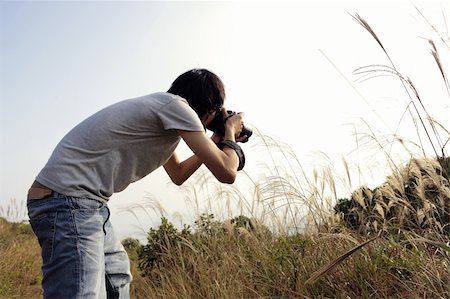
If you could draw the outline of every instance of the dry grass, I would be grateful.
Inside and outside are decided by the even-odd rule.
[[[41,264],[40,247],[33,233],[29,224],[17,223],[9,223],[4,218],[0,218],[0,298],[42,298],[42,293],[41,284],[42,278],[40,270]]]
[[[436,216],[440,213],[445,216],[450,209],[449,181],[445,178],[441,163],[432,159],[414,159],[404,165],[397,165],[385,183],[375,190],[364,187],[354,191],[354,210],[361,217],[357,227],[349,228],[343,220],[332,213],[332,205],[335,195],[330,169],[325,169],[301,188],[297,186],[306,179],[294,178],[293,173],[303,173],[294,166],[277,168],[278,175],[253,180],[256,191],[252,200],[264,204],[259,212],[255,205],[248,205],[249,199],[245,197],[246,214],[255,218],[260,228],[236,228],[227,221],[219,221],[208,234],[202,233],[202,227],[196,227],[191,237],[184,236],[178,243],[167,243],[161,252],[157,264],[142,271],[136,268],[133,289],[136,298],[385,298],[450,298],[450,237],[444,226],[439,226]],[[214,187],[214,179],[205,173],[199,173],[200,180],[210,185],[209,191],[217,190],[215,202],[222,199],[225,193],[239,201],[239,192]],[[296,224],[307,223],[311,226],[309,230],[303,230],[288,218],[296,215],[307,206],[309,217],[299,218]],[[427,211],[426,202],[433,203]],[[200,195],[200,189],[190,194]]]
[[[23,200],[18,200],[14,198],[12,198],[6,206],[0,206],[0,217],[2,217],[10,222],[20,222],[28,220],[28,216],[25,201]]]
[[[252,231],[225,229],[225,233],[217,233],[196,241],[188,239],[164,249],[159,262],[144,276],[145,286],[135,285],[142,297],[167,298],[415,298],[450,298],[450,237],[449,233],[450,193],[446,148],[450,139],[450,132],[429,115],[424,101],[411,79],[398,72],[386,48],[371,26],[358,15],[354,19],[369,32],[386,55],[390,65],[372,65],[356,69],[355,74],[365,80],[379,76],[392,76],[399,79],[409,99],[405,110],[413,120],[418,141],[406,141],[395,134],[383,140],[371,131],[371,139],[385,155],[392,172],[385,183],[374,189],[363,187],[353,191],[350,210],[357,220],[351,228],[342,217],[332,217],[332,207],[337,201],[337,184],[341,181],[352,182],[348,165],[344,162],[347,178],[341,180],[335,176],[332,167],[327,167],[315,172],[312,178],[308,176],[289,147],[261,134],[254,136],[259,144],[268,149],[266,162],[268,166],[263,165],[265,178],[248,178],[254,188],[253,198],[242,198],[240,192],[232,189],[216,193],[219,201],[225,192],[246,207],[245,214],[256,218],[272,230],[272,234],[256,234]],[[397,142],[406,148],[409,143],[423,149],[421,157],[414,158],[405,165],[395,161],[391,146]],[[447,88],[449,83],[435,43],[429,40],[432,54]],[[191,187],[196,203],[201,192],[195,185],[213,185],[207,175],[203,174]],[[425,142],[432,146],[433,159],[425,152]],[[287,165],[279,161],[288,161]]]
[[[256,238],[249,233],[239,234],[227,234],[211,236],[200,244],[186,242],[166,249],[159,262],[151,271],[148,277],[139,277],[140,281],[134,283],[134,289],[139,298],[387,298],[448,298],[450,294],[449,256],[436,253],[436,248],[421,240],[413,240],[403,243],[388,239],[376,239],[348,258],[335,264],[335,268],[316,280],[309,280],[317,270],[334,260],[338,260],[351,248],[360,243],[361,237],[350,233],[288,236]]]
[[[444,243],[412,234],[404,234],[409,237],[399,241],[394,238],[377,238],[339,263],[330,271],[312,283],[307,283],[314,273],[367,239],[357,233],[343,229],[340,233],[328,233],[282,236],[275,236],[271,234],[258,234],[241,228],[236,230],[229,227],[222,233],[217,233],[201,238],[181,241],[178,245],[166,248],[158,263],[151,271],[149,276],[144,277],[138,268],[136,257],[131,250],[133,280],[131,293],[133,298],[384,298],[448,298],[450,294],[450,276],[449,261],[450,253]],[[1,278],[1,298],[38,298],[42,296],[40,285],[40,265],[39,246],[27,227],[9,223],[2,221],[0,226],[2,235],[0,272]],[[428,237],[438,239],[438,235],[428,235]]]

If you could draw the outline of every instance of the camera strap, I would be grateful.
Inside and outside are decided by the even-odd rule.
[[[237,170],[239,171],[243,169],[245,165],[245,157],[244,153],[242,149],[236,142],[229,140],[223,140],[218,143],[219,148],[222,150],[225,145],[231,148],[235,151],[237,155],[239,160],[239,164]]]

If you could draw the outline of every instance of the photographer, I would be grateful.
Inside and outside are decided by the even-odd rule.
[[[216,75],[205,69],[193,69],[179,76],[167,92],[156,93],[116,103],[94,114],[72,129],[57,145],[47,163],[37,176],[29,191],[27,204],[30,222],[42,248],[43,272],[42,284],[45,298],[128,298],[131,279],[129,260],[124,248],[114,234],[109,218],[110,214],[107,204],[111,194],[124,190],[129,184],[139,180],[162,165],[175,185],[182,185],[203,163],[221,183],[234,183],[238,168],[242,169],[245,160],[242,150],[235,142],[246,141],[250,135],[241,134],[243,127],[243,113],[228,113],[223,106],[225,95],[224,85]],[[181,162],[175,151],[181,137],[195,155]],[[210,139],[204,130],[214,119],[222,125],[223,131],[214,133]]]

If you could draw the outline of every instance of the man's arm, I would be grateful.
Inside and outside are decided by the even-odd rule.
[[[182,162],[181,163],[176,153],[174,152],[173,154],[166,163],[164,167],[167,173],[171,179],[173,183],[177,185],[181,185],[201,166],[202,162],[194,155]]]
[[[237,174],[238,157],[234,149],[225,145],[221,151],[212,140],[207,136],[205,132],[195,132],[179,130],[178,132],[195,155],[180,163],[175,153],[172,156],[164,166],[167,173],[175,184],[180,185],[188,178],[204,163],[216,178],[221,182],[230,184],[234,182]],[[243,125],[242,120],[243,114],[239,113],[230,118],[225,124],[225,136],[223,136],[225,140],[236,141],[235,136],[240,134]]]
[[[234,150],[226,146],[224,147],[223,151],[219,149],[215,143],[203,132],[195,132],[178,130],[180,135],[193,152],[195,154],[181,163],[175,152],[166,163],[164,167],[170,178],[175,184],[180,185],[186,180],[204,163],[212,173],[220,182],[227,183],[233,183],[236,177],[238,158]]]
[[[236,152],[233,149],[226,146],[221,151],[217,146],[204,132],[198,132],[180,131],[179,133],[186,143],[201,162],[205,164],[206,166],[219,181],[223,183],[227,183],[232,184],[235,180],[237,171],[238,159]],[[234,141],[234,136],[229,139]]]

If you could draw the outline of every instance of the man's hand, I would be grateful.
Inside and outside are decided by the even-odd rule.
[[[211,137],[211,139],[214,143],[218,144],[220,141],[224,139],[221,135],[217,133],[213,133]],[[236,142],[242,142],[247,140],[248,136],[246,135],[239,137],[235,136],[236,140]]]
[[[249,136],[245,135],[238,137],[241,133],[244,126],[243,121],[244,113],[242,112],[236,113],[232,115],[228,115],[224,106],[222,109],[222,113],[224,116],[225,137],[217,133],[213,133],[211,137],[214,143],[218,144],[217,143],[224,139],[239,142],[246,142]],[[230,138],[232,136],[235,138]]]
[[[227,118],[225,124],[225,134],[224,139],[228,140],[237,141],[245,139],[245,138],[237,138],[240,134],[244,125],[243,124],[243,120],[244,114],[243,112],[239,112]],[[232,138],[230,137],[233,136]]]

